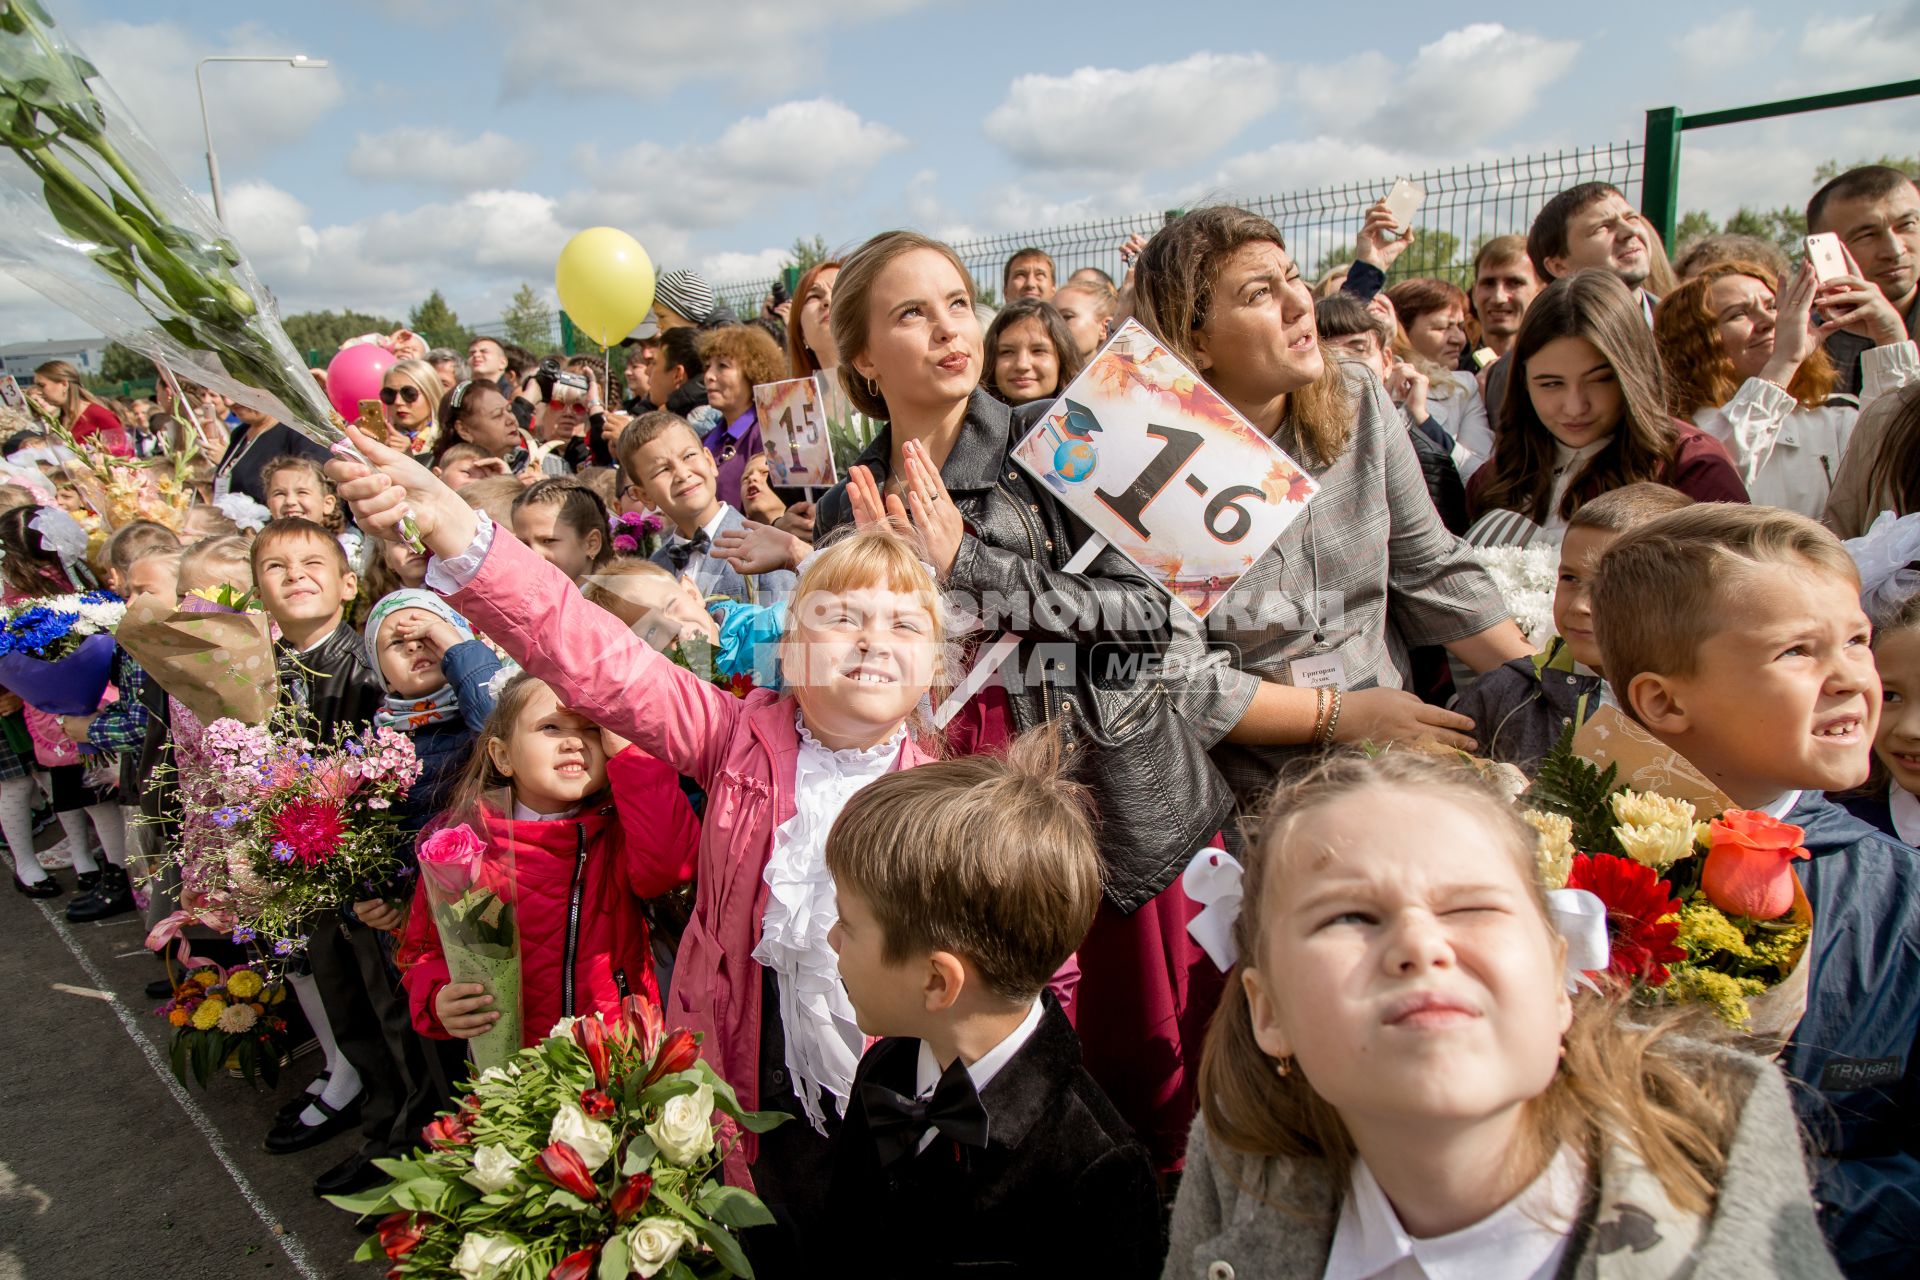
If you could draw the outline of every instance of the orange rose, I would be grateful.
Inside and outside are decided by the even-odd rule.
[[[1770,921],[1786,913],[1793,906],[1795,881],[1790,861],[1810,856],[1802,845],[1804,830],[1757,811],[1728,810],[1710,823],[1711,844],[1702,869],[1701,887],[1711,903],[1725,913]]]

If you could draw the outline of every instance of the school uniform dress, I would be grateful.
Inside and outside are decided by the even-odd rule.
[[[1021,1027],[980,1061],[944,1073],[921,1040],[882,1038],[862,1057],[848,1111],[834,1145],[827,1243],[837,1253],[835,1274],[877,1277],[1147,1277],[1159,1274],[1164,1252],[1158,1196],[1147,1153],[1084,1068],[1074,1031],[1049,993],[1042,995]],[[948,1092],[977,1093],[977,1109],[962,1122],[946,1121],[940,1128],[900,1124],[895,1100],[925,1100],[940,1110]]]
[[[712,545],[722,532],[744,528],[747,522],[744,516],[732,506],[723,503],[720,512],[690,539],[672,531],[649,559],[676,575],[690,574],[704,597],[723,596],[732,599],[763,604],[779,603],[790,597],[797,583],[797,575],[784,569],[743,578],[728,562],[713,554]]]

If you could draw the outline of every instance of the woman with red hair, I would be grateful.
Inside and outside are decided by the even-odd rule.
[[[1731,454],[1753,502],[1781,507],[1820,519],[1861,410],[1883,394],[1920,379],[1920,357],[1899,316],[1876,287],[1852,276],[1820,283],[1805,262],[1780,290],[1767,267],[1733,260],[1709,266],[1661,301],[1655,312],[1654,331],[1666,372],[1670,411],[1719,440]],[[1837,375],[1822,346],[1827,334],[1854,323],[1865,326],[1876,344],[1862,358],[1863,388],[1858,402],[1847,396],[1830,397]]]

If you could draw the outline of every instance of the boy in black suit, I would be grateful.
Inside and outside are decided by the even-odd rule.
[[[1098,855],[1079,792],[1058,777],[1056,744],[1030,735],[1003,759],[977,755],[888,774],[857,793],[836,820],[824,854],[838,892],[839,920],[829,936],[862,1031],[884,1037],[862,1057],[834,1147],[827,1230],[815,1234],[840,1274],[871,1276],[1158,1276],[1164,1254],[1159,1201],[1148,1155],[1082,1064],[1077,1036],[1045,986],[1090,927],[1101,894]]]

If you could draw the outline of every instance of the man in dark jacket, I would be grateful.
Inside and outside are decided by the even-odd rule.
[[[1920,191],[1908,174],[1887,166],[1876,165],[1858,168],[1839,175],[1817,191],[1807,207],[1808,231],[1835,234],[1849,251],[1866,279],[1879,289],[1903,319],[1910,337],[1920,321]],[[1870,337],[1843,329],[1827,338],[1826,348],[1840,376],[1836,392],[1858,395],[1862,385],[1861,358],[1874,345]]]

